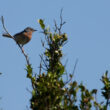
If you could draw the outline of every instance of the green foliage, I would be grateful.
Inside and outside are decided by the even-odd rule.
[[[92,107],[92,101],[94,101],[94,99],[93,95],[97,93],[97,91],[98,90],[94,89],[91,91],[90,91],[87,89],[86,89],[84,85],[80,84],[79,86],[81,90],[81,99],[80,103],[81,101],[80,106],[81,110],[90,110]]]
[[[105,71],[107,72],[103,75],[101,80],[104,85],[104,87],[102,89],[102,94],[106,101],[106,107],[105,105],[106,110],[109,104],[110,106],[110,78],[108,76],[108,71]]]
[[[110,99],[110,78],[108,78],[108,70],[104,75],[104,77],[103,75],[101,81],[103,82],[104,86],[102,89],[102,95],[103,95],[105,99]]]
[[[56,22],[55,20],[55,25],[54,32],[52,33],[49,27],[47,27],[42,19],[39,19],[38,22],[39,23],[42,30],[43,36],[44,34],[45,41],[41,41],[43,46],[45,50],[43,54],[41,55],[40,56],[41,60],[39,70],[39,74],[33,74],[33,70],[32,66],[29,62],[28,56],[25,53],[22,47],[18,45],[22,52],[26,60],[27,64],[26,68],[27,76],[31,81],[32,87],[32,96],[30,100],[31,106],[29,107],[33,110],[92,110],[93,108],[96,110],[108,110],[108,108],[110,105],[110,77],[108,77],[108,72],[107,70],[103,76],[102,76],[101,80],[104,86],[101,90],[102,90],[102,96],[103,96],[105,100],[102,102],[97,102],[97,97],[96,99],[97,93],[97,89],[88,90],[83,84],[83,83],[78,84],[78,82],[74,80],[72,80],[73,78],[74,72],[71,74],[67,75],[67,78],[69,75],[69,81],[68,79],[65,83],[63,77],[66,73],[67,74],[65,70],[65,66],[62,64],[61,59],[63,57],[62,48],[67,42],[68,38],[66,33],[62,33],[61,28],[62,30],[62,27],[65,23],[62,18],[62,11],[61,9],[60,19],[61,21],[59,27]],[[4,25],[4,20],[2,16],[2,22],[4,30],[8,33]],[[44,42],[46,42],[46,45],[43,44],[45,44]],[[75,66],[74,69],[76,66],[75,64]],[[0,75],[2,74],[1,72]]]
[[[42,29],[45,29],[45,27],[44,23],[42,19],[38,20],[38,21]]]
[[[31,65],[27,65],[27,70],[26,68],[27,73],[27,77],[30,78],[32,78],[32,72],[33,74]]]
[[[70,79],[66,82],[64,82],[63,77],[64,74],[65,76],[65,68],[63,64],[61,62],[61,58],[63,57],[62,48],[66,43],[68,38],[67,39],[67,35],[65,33],[61,33],[61,27],[63,23],[61,23],[60,28],[55,24],[56,27],[55,32],[51,33],[50,28],[46,27],[43,20],[42,19],[38,20],[38,21],[41,27],[43,33],[45,37],[46,44],[45,46],[43,41],[42,44],[45,49],[44,53],[40,56],[41,60],[42,63],[40,65],[39,74],[35,75],[33,75],[33,70],[31,66],[32,65],[27,65],[26,72],[27,70],[27,79],[28,77],[31,81],[33,90],[32,91],[32,98],[30,99],[31,107],[32,110],[91,110],[94,108],[97,110],[107,110],[108,105],[109,107],[110,91],[110,78],[108,78],[108,72],[106,72],[104,76],[103,75],[101,81],[103,82],[104,86],[102,89],[102,94],[106,101],[107,101],[106,104],[98,103],[96,99],[97,91],[97,89],[93,89],[90,91],[82,84],[84,83],[78,84],[78,82],[76,81],[72,81],[72,79],[73,75],[71,73],[69,76]],[[80,98],[77,97],[79,94]],[[45,72],[40,72],[43,71]]]

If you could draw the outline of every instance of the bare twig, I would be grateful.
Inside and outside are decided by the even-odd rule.
[[[16,42],[20,49],[26,60],[28,66],[29,64],[30,66],[28,55],[26,55],[22,46],[18,43],[17,43],[15,39],[7,30],[4,23],[4,19],[2,15],[1,19],[3,28],[8,35],[10,35],[11,38]]]
[[[56,20],[54,20],[54,23],[55,27],[54,31],[59,33],[60,36],[61,34],[61,32],[62,26],[67,22],[63,21],[63,19],[62,15],[63,9],[62,7],[60,14],[60,26],[58,26]]]
[[[97,103],[97,94],[95,94],[95,100]],[[96,110],[98,110],[98,107],[96,105]]]
[[[54,31],[57,32],[58,28],[56,21],[55,19],[54,22],[55,27]]]
[[[76,59],[73,71],[72,76],[74,76],[76,68],[78,61],[78,59]]]
[[[28,106],[25,107],[27,108],[25,109],[30,110]]]
[[[45,62],[42,55],[39,55],[44,64],[44,66],[47,68],[45,69],[47,72],[48,68],[48,65],[46,64],[46,60]],[[43,66],[42,68],[44,69]]]
[[[78,59],[76,59],[73,71],[70,78],[65,84],[65,87],[67,83],[68,84],[72,79],[75,73],[76,68],[78,61]]]
[[[7,30],[4,24],[4,19],[2,15],[1,18],[1,19],[3,27],[6,33],[9,35],[15,40],[13,36],[11,36],[11,35]]]
[[[65,69],[66,68],[68,61],[68,59],[66,59],[66,61],[64,65]]]
[[[63,13],[63,8],[61,9],[60,18],[60,26],[58,30],[59,30],[59,34],[61,34],[61,32],[62,26],[67,22],[64,21],[63,23],[62,11]]]
[[[41,39],[42,46],[44,47],[45,46],[45,42]]]
[[[41,74],[42,68],[42,60],[41,58],[39,69],[39,76]]]
[[[42,66],[41,69],[44,69],[42,70],[47,71],[47,69]],[[38,68],[40,68],[39,66]]]
[[[66,76],[67,81],[68,80],[68,76],[66,68],[67,62],[68,64],[68,59],[67,59],[64,65]]]
[[[107,99],[106,104],[106,110],[108,107],[109,103],[109,99]]]
[[[26,89],[31,95],[32,93],[32,91],[27,88]]]
[[[29,59],[27,54],[24,52],[24,49],[21,45],[17,43],[19,47],[25,58],[28,66],[29,65],[30,65]]]

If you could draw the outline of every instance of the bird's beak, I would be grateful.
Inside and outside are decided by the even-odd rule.
[[[34,29],[33,31],[38,31]]]

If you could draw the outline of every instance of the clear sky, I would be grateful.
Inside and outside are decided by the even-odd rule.
[[[63,8],[63,19],[67,22],[63,28],[63,32],[67,33],[69,39],[67,44],[63,47],[64,52],[63,63],[68,59],[67,71],[70,73],[73,69],[75,61],[78,57],[78,64],[75,73],[74,79],[79,82],[83,82],[90,90],[94,88],[98,88],[98,90],[103,86],[100,80],[102,75],[106,70],[110,70],[110,0],[0,0],[0,16],[3,15],[5,19],[5,24],[8,30],[12,35],[24,29],[25,27],[30,26],[39,30],[40,32],[40,28],[37,20],[41,18],[45,20],[46,24],[53,28],[53,20],[55,19],[59,22],[59,16],[61,8]],[[26,63],[24,57],[19,49],[13,40],[2,37],[3,30],[0,22],[0,70],[3,74],[0,77],[0,97],[3,97],[0,101],[0,108],[3,108],[3,110],[26,110],[26,106],[29,106],[29,99],[31,98],[31,94],[25,89],[27,88],[31,91],[31,86],[30,81],[26,78],[26,74],[25,67]],[[25,50],[28,54],[31,62],[33,66],[35,72],[37,73],[40,60],[39,56],[43,51],[40,40],[44,36],[38,32],[33,34],[32,41],[25,46]],[[100,90],[99,95],[98,101],[103,101],[100,96]]]

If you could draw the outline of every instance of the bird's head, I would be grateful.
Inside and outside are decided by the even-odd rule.
[[[33,32],[38,31],[30,27],[28,27],[23,30],[26,32]]]

